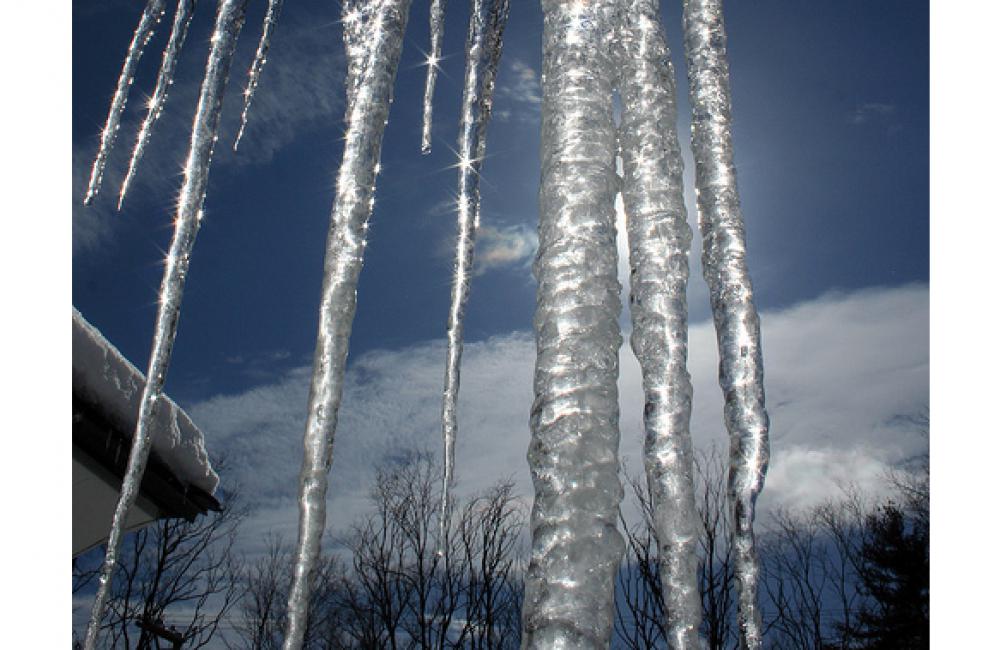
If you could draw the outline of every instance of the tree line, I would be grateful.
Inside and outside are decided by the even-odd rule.
[[[315,576],[305,647],[311,649],[503,649],[519,647],[523,573],[527,564],[526,506],[508,480],[456,505],[445,526],[439,526],[440,471],[428,455],[418,454],[379,469],[370,495],[371,509],[345,533],[329,541]],[[846,490],[839,498],[803,511],[777,510],[759,525],[758,542],[762,573],[760,597],[764,620],[764,647],[773,650],[867,650],[928,648],[929,644],[929,466],[926,454],[909,467],[888,475],[894,497],[874,504],[857,491]],[[238,498],[229,498],[222,511],[192,521],[162,520],[133,534],[123,551],[102,628],[102,643],[109,648],[219,648],[267,650],[281,648],[293,560],[288,540],[269,538],[266,552],[251,561],[237,554],[235,544],[248,511]],[[612,648],[666,648],[666,621],[659,576],[658,548],[648,490],[643,479],[627,476],[628,494],[640,516],[634,521],[620,519],[627,550],[616,584],[616,619]],[[702,525],[700,580],[703,616],[701,632],[710,650],[738,648],[735,624],[736,586],[728,538],[725,460],[715,448],[698,455],[696,464],[697,506]],[[74,593],[83,593],[93,582],[101,560],[97,553],[74,562]]]

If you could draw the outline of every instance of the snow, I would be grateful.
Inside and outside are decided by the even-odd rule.
[[[72,365],[74,393],[82,399],[99,407],[114,423],[131,436],[134,429],[145,379],[144,375],[130,362],[92,325],[74,307],[73,312],[73,358]],[[158,409],[151,430],[153,452],[166,463],[182,483],[214,493],[220,480],[211,466],[202,433],[180,407],[169,398],[164,397],[162,403],[167,407]]]

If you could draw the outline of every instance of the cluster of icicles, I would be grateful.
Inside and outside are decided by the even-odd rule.
[[[609,643],[614,617],[614,580],[624,548],[615,522],[623,492],[618,473],[618,351],[621,341],[613,201],[620,190],[625,208],[631,277],[632,347],[641,365],[645,398],[645,466],[654,505],[670,648],[698,649],[701,606],[697,578],[697,539],[690,431],[692,388],[686,367],[688,254],[691,238],[684,202],[674,75],[655,0],[544,0],[542,167],[537,278],[535,401],[531,411],[532,440],[528,455],[535,486],[531,561],[526,575],[522,646],[532,648],[605,648]],[[756,601],[758,574],[752,523],[769,456],[759,326],[746,267],[743,223],[736,190],[730,127],[730,99],[721,0],[683,0],[699,219],[704,242],[703,263],[717,332],[726,425],[731,435],[730,500],[739,600],[740,647],[760,648],[761,630]],[[411,0],[343,0],[342,22],[347,64],[346,134],[326,249],[319,324],[300,482],[300,522],[284,649],[299,649],[303,642],[311,583],[325,521],[327,483],[368,221],[371,214],[382,141]],[[163,277],[150,362],[131,454],[114,516],[84,647],[94,649],[120,545],[124,520],[135,499],[150,449],[149,425],[169,365],[189,259],[199,224],[229,71],[249,0],[219,0],[214,33],[193,125],[172,240]],[[480,211],[479,180],[509,0],[471,0],[458,148],[457,240],[447,334],[448,343],[442,413],[444,472],[441,511],[442,531],[450,512],[464,315]],[[164,0],[148,0],[130,45],[101,139],[84,203],[90,203],[98,192],[139,57],[164,11]],[[179,0],[154,92],[119,197],[119,208],[166,98],[196,0]],[[430,0],[431,41],[423,108],[422,152],[430,151],[433,95],[441,51],[446,0]],[[282,2],[269,0],[261,38],[248,76],[237,146],[242,137]],[[613,93],[619,91],[622,109],[619,125],[613,120]]]

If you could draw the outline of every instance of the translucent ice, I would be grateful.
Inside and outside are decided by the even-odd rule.
[[[248,80],[244,95],[244,103],[239,129],[232,148],[236,151],[245,130],[249,114],[250,106],[259,82],[260,77],[270,46],[271,37],[284,0],[269,0],[261,35],[253,62],[248,74]]]
[[[444,466],[440,522],[442,526],[440,539],[444,540],[443,527],[450,511],[450,493],[454,470],[454,452],[457,429],[457,402],[459,390],[465,308],[467,303],[474,248],[480,213],[479,177],[486,150],[486,128],[491,114],[493,90],[502,48],[502,36],[509,10],[509,0],[473,0],[466,49],[466,67],[462,102],[458,154],[459,184],[457,212],[457,233],[454,268],[447,332],[448,346],[442,409],[442,425],[444,449]]]
[[[444,25],[444,14],[448,0],[431,0],[430,13],[430,51],[427,62],[428,69],[426,77],[423,104],[423,114],[421,148],[422,153],[426,154],[431,151],[432,118],[433,110],[433,97],[441,54]]]
[[[151,442],[149,431],[157,410],[161,408],[162,389],[170,361],[180,313],[180,305],[191,253],[200,222],[210,164],[221,115],[222,101],[238,36],[243,24],[247,0],[221,0],[219,7],[207,64],[192,130],[190,149],[178,203],[174,232],[160,289],[159,304],[146,383],[143,389],[136,429],[119,500],[113,517],[105,558],[99,577],[98,587],[84,643],[85,650],[94,650],[120,546],[123,527],[128,512],[136,498],[149,454]]]
[[[364,12],[357,2],[344,2],[344,36],[348,57],[346,129],[343,156],[338,175],[326,249],[317,340],[304,441],[304,453],[299,496],[300,518],[293,580],[288,602],[288,620],[284,650],[298,650],[303,644],[311,587],[326,517],[326,491],[338,410],[341,401],[348,346],[356,304],[356,287],[363,260],[367,224],[372,210],[377,169],[407,18],[410,0],[377,0]]]
[[[621,27],[622,62],[620,87],[622,111],[619,133],[623,170],[623,196],[629,241],[631,280],[632,347],[641,367],[645,400],[645,465],[659,546],[660,574],[664,597],[668,642],[672,650],[697,650],[700,646],[698,633],[701,617],[697,548],[700,524],[695,511],[690,423],[692,388],[687,368],[687,322],[686,291],[691,233],[684,204],[681,153],[678,139],[674,75],[655,0],[630,0]]]
[[[750,650],[761,647],[761,617],[757,602],[759,567],[754,542],[753,525],[755,501],[763,484],[769,456],[767,415],[764,405],[763,368],[758,318],[747,268],[743,217],[739,205],[733,159],[728,63],[725,52],[725,31],[720,0],[684,0],[684,29],[692,111],[692,146],[696,167],[699,219],[703,240],[702,270],[709,287],[720,358],[720,383],[725,399],[725,421],[730,434],[730,470],[728,490],[732,520],[732,542],[735,553],[735,573],[740,590],[738,610],[741,646]]]
[[[532,552],[525,580],[522,648],[608,648],[614,617],[614,581],[625,545],[616,525],[622,489],[618,474],[619,413],[617,383],[618,353],[622,340],[618,320],[620,308],[613,202],[619,185],[615,171],[616,132],[612,114],[612,94],[617,74],[613,39],[621,3],[616,0],[563,1],[543,0],[544,21],[543,56],[542,164],[540,196],[539,248],[535,264],[538,292],[534,323],[537,351],[531,419],[532,439],[527,453],[536,494],[531,516]]]
[[[100,189],[104,171],[120,126],[120,120],[126,104],[129,90],[133,82],[134,75],[145,46],[153,34],[153,30],[164,12],[165,0],[148,0],[129,46],[110,107],[107,119],[101,134],[99,150],[93,165],[84,201],[85,205],[90,204]]]
[[[152,128],[162,113],[168,90],[172,83],[179,53],[183,46],[196,2],[196,0],[178,0],[171,32],[164,52],[153,95],[148,104],[146,116],[139,130],[126,175],[120,189],[118,205],[120,211],[129,186],[134,176],[137,164],[142,157],[151,135]]]

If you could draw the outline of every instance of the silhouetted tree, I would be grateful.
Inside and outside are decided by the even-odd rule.
[[[336,554],[324,555],[314,582],[304,649],[454,648],[485,649],[517,648],[520,640],[521,574],[523,560],[519,551],[525,515],[509,481],[503,482],[455,507],[442,541],[438,521],[441,473],[428,455],[417,455],[378,470],[371,495],[372,510],[355,522],[350,532],[335,541]],[[236,628],[238,639],[228,647],[267,650],[280,647],[283,637],[292,562],[287,547],[273,539],[267,552],[246,571],[246,593],[240,607],[241,619]]]
[[[694,469],[696,508],[702,526],[699,541],[699,585],[702,603],[702,620],[701,633],[708,643],[709,650],[725,650],[735,644],[733,561],[729,548],[729,523],[726,498],[726,463],[720,450],[715,446],[695,454]],[[666,648],[666,626],[669,613],[664,611],[658,556],[659,544],[654,526],[653,509],[645,477],[627,476],[631,496],[639,514],[638,522],[630,522],[621,516],[620,524],[626,543],[626,554],[617,578],[615,635],[613,645],[632,649]]]
[[[239,608],[239,617],[233,626],[235,639],[227,639],[226,644],[229,649],[266,650],[279,650],[282,646],[287,618],[287,601],[294,564],[289,548],[279,538],[270,538],[267,553],[248,566],[244,575],[245,589]],[[346,647],[341,631],[344,613],[339,602],[344,580],[344,568],[339,558],[325,554],[320,558],[314,582],[306,631],[303,640],[303,648],[310,650],[338,650]]]
[[[929,647],[929,539],[927,530],[918,519],[908,515],[901,507],[891,503],[881,507],[865,519],[865,539],[861,547],[859,570],[862,587],[871,600],[862,610],[859,616],[859,628],[856,635],[861,643],[858,647],[873,650],[915,650]]]
[[[163,519],[132,533],[126,538],[113,578],[112,588],[101,627],[101,639],[107,648],[144,650],[158,647],[156,636],[150,632],[150,627],[160,627],[180,636],[184,650],[204,647],[212,641],[242,593],[241,564],[233,549],[239,528],[247,513],[236,497],[229,495],[220,512],[213,512],[197,517],[192,523],[182,519]],[[74,594],[93,583],[99,571],[104,553],[99,551],[73,562]]]

